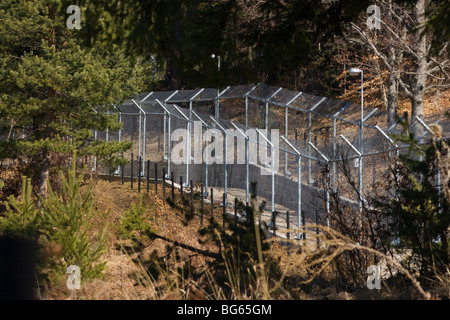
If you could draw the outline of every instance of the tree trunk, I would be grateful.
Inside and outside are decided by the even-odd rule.
[[[394,124],[395,124],[397,118],[398,96],[398,82],[394,73],[390,71],[388,78],[388,108],[387,106],[388,112],[388,120],[387,118],[388,127],[390,127]]]
[[[42,150],[42,162],[40,174],[39,187],[39,193],[42,198],[45,199],[47,198],[48,190],[49,169],[50,167],[50,157],[49,153],[47,149]]]
[[[426,0],[418,0],[414,9],[416,21],[418,28],[416,37],[417,41],[416,73],[411,88],[411,100],[412,108],[411,119],[413,124],[416,123],[412,129],[416,136],[417,137],[422,135],[424,128],[414,120],[416,117],[423,118],[423,111],[425,88],[427,80],[427,74],[426,74],[428,66],[427,55],[427,38],[425,34],[420,34],[426,21],[425,18],[425,10]]]
[[[396,123],[398,103],[398,92],[399,88],[398,77],[399,75],[398,66],[404,56],[401,52],[397,53],[394,47],[391,45],[389,49],[389,53],[388,60],[393,69],[389,72],[388,79],[388,127],[389,127]]]

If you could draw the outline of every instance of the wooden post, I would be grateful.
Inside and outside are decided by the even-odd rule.
[[[135,154],[131,153],[131,175],[130,179],[131,185],[131,190],[133,190],[133,180],[134,178],[133,173],[134,169],[133,171],[134,167],[133,169],[134,165],[134,155]]]
[[[175,203],[175,199],[174,186],[174,175],[172,171],[171,174],[171,179],[172,195],[172,202]]]
[[[213,212],[214,204],[213,206],[214,201],[213,196],[213,188],[211,188],[211,217],[213,217]]]
[[[181,175],[180,177],[180,196],[182,200],[183,198],[183,179]]]
[[[149,193],[150,179],[150,160],[148,160],[147,163],[147,193]]]
[[[158,190],[158,174],[157,165],[155,162],[155,191],[157,194]],[[163,178],[164,180],[164,177]]]
[[[287,233],[287,239],[290,240],[290,214],[288,210],[286,213],[287,229],[288,230]]]
[[[202,183],[201,186],[201,196],[200,194],[201,200],[201,210],[200,214],[201,214],[200,218],[201,226],[203,226],[203,221],[204,205],[204,195],[203,190],[204,192],[204,187]]]

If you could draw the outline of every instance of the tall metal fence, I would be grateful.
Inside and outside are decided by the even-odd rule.
[[[136,96],[116,107],[118,119],[124,126],[119,132],[96,133],[97,139],[130,140],[134,142],[133,149],[123,156],[130,160],[132,152],[136,159],[143,160],[140,168],[134,163],[117,169],[115,174],[129,176],[133,167],[135,176],[148,174],[155,164],[165,169],[167,179],[174,175],[187,184],[192,180],[203,185],[207,198],[209,188],[214,187],[228,196],[249,201],[252,183],[256,182],[258,196],[267,200],[269,213],[287,209],[295,211],[291,224],[301,226],[302,220],[313,221],[318,212],[324,222],[330,210],[330,194],[335,193],[357,212],[371,195],[383,193],[394,197],[395,164],[399,154],[407,151],[408,146],[399,144],[390,138],[390,134],[399,133],[401,129],[397,125],[387,128],[386,123],[386,112],[375,109],[365,108],[361,105],[265,85],[259,84],[228,87],[221,91],[214,89],[206,89],[158,92],[150,92]],[[428,120],[412,118],[412,126],[418,126],[423,134],[419,140],[424,143],[432,137]],[[449,132],[450,123],[437,119],[444,128],[444,132]],[[216,147],[211,151],[211,144]]]

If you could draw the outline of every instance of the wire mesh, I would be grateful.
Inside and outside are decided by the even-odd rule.
[[[133,166],[137,176],[137,160],[140,155],[144,163],[151,161],[151,173],[154,165],[164,168],[169,176],[173,173],[176,182],[181,177],[186,183],[190,180],[203,184],[207,191],[210,186],[228,194],[228,201],[235,197],[245,201],[249,199],[250,185],[257,181],[257,193],[261,200],[267,201],[269,211],[293,210],[297,215],[292,222],[294,226],[300,222],[302,216],[308,221],[314,221],[317,213],[323,221],[329,207],[330,192],[337,192],[351,206],[357,208],[361,191],[363,199],[377,192],[392,196],[396,193],[393,187],[396,160],[404,145],[396,146],[389,139],[388,134],[402,131],[400,127],[375,126],[385,120],[385,112],[364,108],[363,113],[364,122],[361,126],[361,105],[270,86],[264,84],[227,87],[220,92],[216,89],[204,89],[143,93],[117,107],[124,128],[119,132],[98,133],[97,139],[133,140],[133,148],[123,155],[128,159],[134,156]],[[426,126],[417,121],[414,125],[423,127],[423,140],[430,139]],[[126,174],[131,175],[130,163],[124,169]],[[448,123],[442,122],[443,127],[448,128]],[[272,150],[276,161],[272,162]],[[216,99],[220,93],[219,105]],[[219,118],[215,116],[220,108]],[[270,142],[263,138],[262,133]]]

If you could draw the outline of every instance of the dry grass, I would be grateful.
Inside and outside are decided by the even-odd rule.
[[[123,186],[117,182],[110,183],[99,179],[94,185],[94,192],[98,207],[108,212],[98,222],[99,226],[108,222],[108,251],[103,258],[107,263],[105,279],[83,284],[76,298],[99,300],[109,299],[118,300],[164,299],[175,300],[235,299],[244,300],[267,299],[330,299],[337,300],[364,299],[394,299],[400,296],[399,290],[412,290],[418,299],[445,298],[450,286],[450,275],[443,275],[436,287],[436,292],[427,292],[416,279],[414,275],[409,274],[398,261],[371,248],[361,246],[340,233],[323,226],[307,225],[300,231],[306,233],[307,239],[302,241],[277,238],[269,239],[271,247],[264,257],[265,262],[269,260],[275,261],[279,268],[276,272],[267,267],[261,269],[261,264],[255,261],[253,270],[239,270],[234,257],[224,257],[226,269],[224,275],[227,280],[225,288],[218,284],[209,265],[212,259],[196,252],[179,247],[175,250],[160,238],[143,240],[137,247],[128,242],[118,239],[114,227],[134,201],[138,201],[140,195],[137,190],[131,191],[128,185]],[[334,260],[345,252],[352,252],[356,250],[365,251],[377,256],[385,265],[389,265],[404,275],[408,288],[391,287],[383,278],[382,290],[371,290],[362,287],[347,291],[341,289],[336,280]],[[150,214],[153,231],[160,236],[193,248],[214,253],[219,252],[219,248],[213,243],[200,244],[198,232],[200,222],[197,216],[186,225],[184,215],[179,208],[173,208],[161,199],[161,194],[156,195],[152,187],[149,193],[144,195],[144,204]],[[50,297],[54,299],[72,299],[69,291],[60,289],[59,294]],[[241,281],[244,276],[248,278],[251,273],[252,281],[245,283]],[[367,266],[361,266],[361,272],[366,276]],[[321,231],[316,236],[316,227]],[[292,235],[299,230],[291,230]],[[318,246],[317,236],[321,242]],[[154,272],[148,272],[152,267]],[[177,206],[182,204],[176,201]]]

